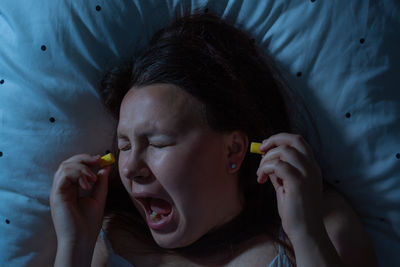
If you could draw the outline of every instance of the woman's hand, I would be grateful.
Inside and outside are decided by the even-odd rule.
[[[279,133],[263,141],[259,151],[266,152],[261,161],[257,174],[259,183],[265,183],[270,179],[276,191],[278,206],[278,210],[282,221],[282,225],[285,232],[291,240],[302,237],[305,235],[318,235],[323,228],[323,222],[321,209],[322,195],[322,175],[320,169],[313,156],[311,148],[301,136],[287,133]]]
[[[102,224],[103,215],[108,187],[108,178],[111,166],[99,170],[96,175],[89,167],[95,167],[100,165],[100,156],[92,156],[85,154],[80,154],[72,157],[62,162],[59,167],[54,176],[53,184],[50,196],[51,213],[57,236],[58,246],[67,246],[64,244],[78,244],[82,245],[86,243],[89,247],[94,246]],[[79,195],[79,188],[86,190],[92,189],[91,195],[83,197]],[[89,181],[95,184],[90,186]]]

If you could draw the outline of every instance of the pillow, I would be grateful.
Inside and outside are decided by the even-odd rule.
[[[400,146],[399,142],[400,98],[399,84],[400,54],[398,47],[400,39],[400,6],[395,0],[381,1],[308,1],[180,0],[92,1],[76,0],[30,1],[14,0],[0,3],[0,152],[0,260],[4,266],[52,266],[56,249],[56,238],[51,219],[48,199],[54,174],[60,162],[77,153],[104,154],[111,148],[116,122],[104,109],[96,89],[105,72],[112,67],[120,64],[143,48],[154,32],[172,21],[173,17],[200,8],[220,15],[251,34],[259,46],[270,54],[292,87],[300,93],[314,116],[321,136],[320,159],[326,179],[346,195],[360,217],[373,241],[381,267],[400,265]]]

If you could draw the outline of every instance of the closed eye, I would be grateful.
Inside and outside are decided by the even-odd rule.
[[[126,151],[132,148],[131,147],[130,145],[127,145],[119,147],[119,150],[122,151]]]
[[[153,143],[149,143],[149,146],[151,146],[155,148],[163,148],[170,145],[166,144],[161,144]]]

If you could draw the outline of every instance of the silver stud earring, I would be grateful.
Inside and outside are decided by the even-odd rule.
[[[235,169],[237,165],[234,163],[231,164],[231,169]]]

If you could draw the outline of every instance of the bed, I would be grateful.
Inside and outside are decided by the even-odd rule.
[[[103,108],[97,88],[104,73],[112,67],[120,64],[141,50],[154,32],[185,12],[199,10],[216,13],[249,33],[263,50],[271,56],[291,86],[299,92],[314,115],[321,140],[319,157],[324,170],[324,178],[345,194],[360,217],[373,242],[380,266],[400,266],[400,24],[400,3],[396,0],[354,0],[350,1],[294,0],[279,1],[267,0],[251,1],[247,0],[127,0],[123,1],[91,0],[38,0],[34,1],[2,0],[0,4],[0,260],[0,266],[52,266],[56,250],[56,239],[49,208],[49,197],[53,176],[60,162],[70,156],[79,153],[103,154],[110,150],[115,131],[116,122]]]

